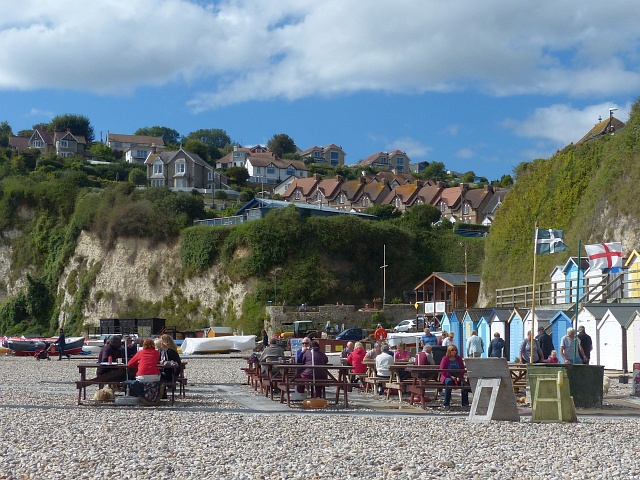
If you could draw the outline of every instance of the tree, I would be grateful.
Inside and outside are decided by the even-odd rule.
[[[184,145],[184,149],[188,151],[196,154],[206,161],[209,161],[209,152],[207,146],[202,141],[195,139],[189,139]]]
[[[377,216],[381,220],[387,220],[398,217],[402,214],[392,205],[373,205],[373,206],[366,208],[363,213]]]
[[[133,168],[129,173],[128,177],[128,181],[138,186],[141,185],[145,185],[147,181],[147,177],[146,173],[142,170],[138,168]]]
[[[469,183],[473,183],[475,178],[475,174],[473,171],[469,171],[462,176],[462,182],[469,184]]]
[[[226,175],[230,182],[242,186],[244,186],[249,178],[249,174],[248,170],[244,167],[229,167],[225,172]]]
[[[186,138],[190,140],[197,140],[205,144],[208,150],[209,156],[210,159],[214,160],[222,157],[221,149],[225,148],[231,144],[231,139],[224,129],[199,129],[189,134]]]
[[[12,130],[8,122],[4,121],[0,123],[0,147],[4,147],[5,148],[9,146],[9,138],[12,134]]]
[[[511,175],[506,174],[501,177],[499,184],[499,186],[503,187],[507,187],[513,185],[514,182],[512,177],[511,176]]]
[[[138,129],[133,133],[137,135],[158,137],[162,137],[164,142],[165,146],[177,145],[179,144],[180,134],[175,130],[167,127],[159,126],[154,126],[152,127],[146,127]]]
[[[95,160],[112,162],[116,159],[112,148],[105,144],[99,143],[95,143],[87,150],[92,153],[96,159]]]
[[[414,229],[430,229],[432,224],[441,219],[441,211],[436,207],[430,204],[422,204],[420,205],[414,205],[402,215],[402,223]]]
[[[425,178],[437,181],[439,180],[442,181],[447,179],[447,175],[444,163],[440,162],[433,162],[428,165],[422,173]]]
[[[73,135],[77,135],[84,136],[87,144],[91,144],[94,139],[94,130],[90,123],[89,119],[86,116],[73,114],[65,114],[63,115],[59,115],[53,118],[47,128],[49,132],[63,132],[69,129]]]
[[[282,158],[284,154],[289,153],[296,153],[297,149],[293,139],[285,134],[275,134],[267,144],[268,149],[272,152],[278,157]]]

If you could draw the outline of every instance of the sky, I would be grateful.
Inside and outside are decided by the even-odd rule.
[[[559,1],[489,0],[277,0],[197,0],[22,0],[18,9],[12,0],[0,0],[0,121],[8,121],[14,133],[66,113],[88,116],[98,140],[109,132],[132,135],[140,127],[159,125],[174,129],[183,135],[202,128],[220,128],[241,145],[266,144],[274,134],[287,133],[300,149],[337,143],[346,153],[346,164],[353,164],[377,151],[404,150],[412,161],[443,162],[448,170],[499,179],[523,162],[548,157],[571,142],[576,142],[613,108],[615,117],[625,122],[640,90],[640,2],[576,0]]]

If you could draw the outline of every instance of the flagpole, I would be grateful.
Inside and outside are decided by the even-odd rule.
[[[530,350],[530,359],[529,363],[533,364],[534,356],[534,331],[535,309],[536,280],[537,254],[538,232],[539,225],[537,220],[535,226],[535,231],[533,263],[533,281],[532,294],[531,317],[531,329]]]
[[[576,279],[577,279],[576,290],[575,318],[574,325],[575,332],[574,343],[574,353],[573,357],[575,362],[577,355],[578,348],[577,345],[578,314],[579,312],[579,298],[580,292],[579,288],[580,284],[581,262],[581,239],[579,239],[578,248],[578,265]]]

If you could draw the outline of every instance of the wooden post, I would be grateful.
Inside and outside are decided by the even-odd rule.
[[[536,282],[537,252],[538,226],[538,221],[536,221],[535,226],[534,252],[533,261],[533,272],[532,293],[531,316],[531,328],[530,349],[530,359],[529,363],[532,364],[534,363],[534,345],[535,339],[534,335],[535,321],[535,302]]]

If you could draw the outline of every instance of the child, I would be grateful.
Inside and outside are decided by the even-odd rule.
[[[549,363],[559,363],[558,357],[557,356],[557,352],[554,350],[552,350],[549,357],[546,361]]]

